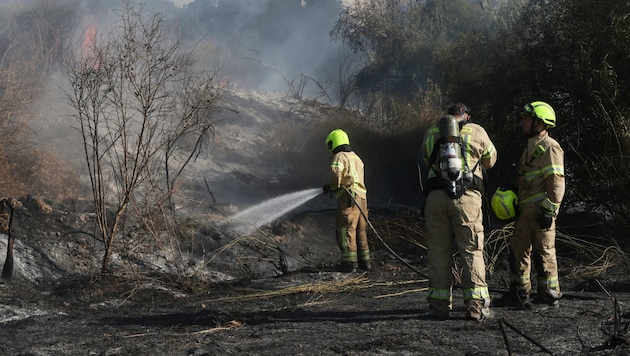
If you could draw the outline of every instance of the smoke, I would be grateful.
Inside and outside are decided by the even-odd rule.
[[[183,12],[189,26],[188,31],[211,39],[227,59],[223,68],[224,72],[231,82],[243,89],[267,92],[287,92],[292,87],[307,95],[314,95],[324,87],[328,88],[333,93],[339,76],[340,57],[346,55],[341,44],[331,41],[329,33],[334,26],[342,7],[339,0],[306,1],[302,0],[218,0],[214,1],[194,1],[185,6]]]
[[[162,0],[144,0],[144,11],[148,14],[159,12],[165,16],[169,27],[178,38],[183,47],[194,51],[200,67],[210,70],[216,69],[228,88],[240,93],[263,93],[266,99],[292,91],[303,97],[325,99],[321,92],[325,89],[331,102],[335,100],[336,84],[339,80],[339,65],[344,52],[342,44],[333,42],[329,35],[343,6],[340,0],[194,0],[186,3]],[[215,192],[218,204],[246,201],[246,205],[269,198],[250,185],[249,177],[267,182],[263,189],[269,194],[283,194],[282,189],[298,189],[313,182],[286,182],[286,176],[292,168],[284,166],[280,157],[261,157],[253,159],[250,155],[257,152],[260,157],[264,154],[254,147],[261,141],[267,150],[266,136],[277,124],[271,120],[284,120],[282,124],[300,135],[313,135],[300,128],[304,125],[296,121],[311,121],[312,115],[301,112],[299,117],[290,111],[296,102],[281,103],[277,101],[261,104],[259,98],[250,98],[254,100],[241,99],[245,107],[237,107],[237,114],[228,111],[221,117],[223,126],[217,127],[217,137],[206,160],[199,158],[198,162],[211,168],[198,174],[200,180],[207,177],[227,182],[223,191]],[[36,107],[40,116],[34,125],[44,143],[78,168],[85,166],[80,134],[71,109],[65,100],[63,90],[67,85],[62,71],[52,76],[46,88],[46,96],[37,100]],[[71,36],[63,39],[72,48],[85,50],[85,46],[120,25],[118,14],[123,2],[98,0],[66,0],[77,4],[74,30]],[[264,165],[274,167],[275,172],[273,176],[259,174],[257,168]],[[293,139],[297,144],[308,142],[310,137]],[[240,125],[249,120],[246,128]],[[38,6],[34,0],[32,6]]]

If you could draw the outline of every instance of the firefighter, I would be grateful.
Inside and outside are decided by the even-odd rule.
[[[345,272],[354,272],[359,268],[367,271],[371,270],[370,254],[366,231],[368,214],[367,201],[367,191],[364,179],[364,164],[360,157],[351,148],[348,135],[342,129],[334,129],[328,136],[325,142],[327,147],[333,154],[331,164],[331,179],[329,184],[324,185],[323,189],[325,193],[329,193],[336,198],[337,203],[336,226],[336,239],[341,252],[341,258],[340,271]]]
[[[518,171],[517,188],[519,211],[514,231],[509,243],[511,276],[509,292],[493,304],[500,306],[522,306],[528,309],[539,309],[543,307],[558,307],[562,295],[559,284],[555,242],[556,237],[555,222],[565,191],[564,153],[557,141],[549,136],[548,129],[556,127],[556,116],[552,107],[545,102],[535,101],[525,105],[520,114],[520,126],[523,133],[528,138],[526,147],[517,166]],[[532,286],[530,274],[532,261],[537,275],[536,296],[532,301],[530,297]]]
[[[449,318],[452,307],[452,291],[453,285],[452,258],[455,247],[459,252],[463,272],[461,278],[464,302],[467,307],[467,318],[478,321],[482,321],[492,316],[490,310],[490,297],[485,277],[486,271],[483,255],[484,243],[484,231],[482,214],[483,171],[492,167],[498,158],[495,147],[484,128],[478,124],[470,123],[470,111],[464,103],[458,103],[448,108],[448,114],[439,121],[438,125],[427,130],[424,136],[422,150],[424,162],[428,168],[424,210],[428,234],[426,239],[429,265],[429,282],[428,299],[430,316],[442,319]],[[454,117],[457,127],[442,129],[442,123],[452,123]],[[459,142],[459,151],[447,148],[447,143]],[[455,174],[453,167],[461,167],[461,174]],[[445,158],[440,156],[450,151],[451,155]],[[450,131],[452,135],[444,135],[445,131]],[[451,154],[460,154],[457,158]]]

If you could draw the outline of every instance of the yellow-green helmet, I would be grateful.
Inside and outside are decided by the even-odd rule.
[[[544,122],[547,128],[552,128],[556,127],[556,117],[555,112],[552,107],[548,104],[544,102],[540,101],[534,101],[536,102],[529,103],[524,106],[521,112],[521,115],[531,115],[539,119]]]
[[[518,207],[518,197],[516,193],[512,189],[499,187],[492,196],[491,201],[491,206],[494,212],[496,217],[501,220],[509,220],[515,218],[517,213]]]
[[[331,151],[338,147],[342,145],[348,145],[350,144],[348,136],[343,130],[339,129],[334,129],[336,130],[331,131],[327,138],[325,142],[327,147]]]

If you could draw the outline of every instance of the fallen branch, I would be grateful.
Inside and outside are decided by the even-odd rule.
[[[547,353],[551,355],[555,354],[550,350],[526,334],[509,323],[503,318],[500,321],[524,337],[528,340],[533,343]]]
[[[600,328],[605,335],[609,337],[608,345],[614,347],[620,345],[626,345],[630,344],[630,340],[626,334],[630,325],[630,321],[622,322],[622,317],[619,305],[615,296],[602,285],[598,279],[594,279],[597,283],[611,300],[613,305],[613,316],[604,324]],[[612,325],[612,331],[608,330],[605,325]]]
[[[376,299],[382,298],[389,297],[399,296],[404,294],[416,292],[421,292],[426,291],[429,289],[425,287],[426,288],[415,289],[407,290],[396,293],[387,294],[383,295],[379,295],[374,297]]]
[[[513,354],[512,350],[511,349],[511,345],[504,327],[504,319],[500,319],[499,322],[500,327],[508,353],[509,356],[512,356]]]

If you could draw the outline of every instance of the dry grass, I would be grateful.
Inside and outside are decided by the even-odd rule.
[[[353,278],[339,280],[318,282],[305,284],[282,288],[277,290],[257,290],[232,296],[212,299],[203,302],[208,303],[222,301],[242,301],[276,297],[297,294],[324,293],[341,293],[370,287],[369,279],[364,274]]]
[[[493,273],[502,255],[507,254],[508,248],[508,239],[513,233],[515,223],[511,222],[498,229],[491,230],[489,235],[485,238],[485,247],[484,251],[486,263],[486,267],[489,273]]]
[[[290,295],[301,294],[312,294],[320,296],[328,293],[335,294],[353,292],[357,290],[367,289],[376,287],[383,288],[393,288],[415,284],[426,283],[427,279],[401,281],[383,282],[371,283],[365,274],[352,278],[329,281],[322,281],[297,285],[273,290],[247,290],[237,295],[212,299],[204,301],[203,303],[222,302],[236,302],[252,300],[258,300],[264,298],[273,298]],[[409,289],[392,293],[374,296],[373,298],[377,298],[394,297],[409,293],[426,291],[427,287],[419,288]]]
[[[578,261],[584,262],[570,266],[567,275],[571,278],[597,277],[616,267],[626,268],[630,268],[630,259],[615,240],[607,240],[591,236],[572,236],[556,231],[556,246],[559,251],[559,255],[566,256],[570,256]],[[488,271],[492,273],[495,269],[502,256],[505,256],[508,252],[508,240],[512,236],[514,229],[514,222],[510,222],[499,229],[492,230],[486,240],[486,246],[485,251]]]

